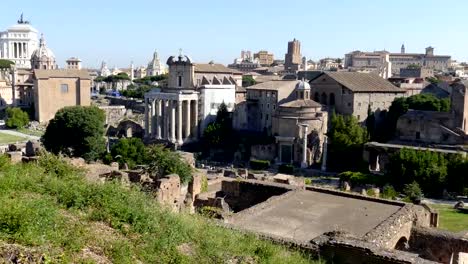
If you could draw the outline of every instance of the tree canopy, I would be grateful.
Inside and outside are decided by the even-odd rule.
[[[12,65],[16,64],[12,61],[4,59],[0,59],[0,69],[10,69],[11,65]]]
[[[345,116],[332,113],[330,128],[328,134],[330,145],[329,159],[331,167],[338,169],[343,169],[358,168],[362,162],[362,145],[368,141],[368,134],[366,128],[361,126],[358,121],[354,116],[348,115]]]
[[[223,101],[218,108],[216,119],[214,122],[210,123],[204,131],[203,135],[203,139],[207,146],[215,147],[220,147],[223,143],[228,142],[230,137],[232,133],[232,120],[231,113],[228,112],[226,104]]]
[[[136,86],[134,85],[129,85],[127,88],[127,90],[122,91],[122,95],[126,97],[137,98],[143,99],[144,98],[144,94],[148,92],[155,87],[152,86],[143,84],[141,85]]]
[[[47,127],[42,139],[44,145],[47,150],[55,154],[62,153],[69,156],[78,157],[82,157],[88,161],[97,159],[105,152],[106,146],[104,135],[105,114],[102,110],[96,107],[73,106],[63,108],[58,111]]]
[[[141,84],[151,85],[154,82],[158,82],[164,80],[165,80],[168,78],[168,74],[160,74],[162,75],[148,76],[147,76],[143,78],[136,79],[135,78],[134,83]]]
[[[242,86],[245,87],[251,86],[256,84],[256,83],[255,79],[251,76],[250,75],[246,75],[242,77]]]
[[[21,108],[14,107],[12,108],[10,107],[6,109],[6,120],[5,125],[9,128],[22,128],[28,124],[29,122],[29,117],[28,113],[20,109]]]
[[[396,98],[392,103],[386,116],[384,121],[377,125],[381,127],[375,127],[375,133],[372,133],[371,137],[376,140],[381,141],[387,141],[393,138],[395,132],[398,119],[410,109],[417,110],[433,111],[448,112],[450,109],[450,100],[447,98],[443,98],[441,99],[431,94],[419,94],[404,98],[405,97]],[[372,128],[370,132],[374,132]]]

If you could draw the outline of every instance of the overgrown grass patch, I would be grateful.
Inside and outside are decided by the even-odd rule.
[[[253,236],[222,228],[199,216],[173,213],[158,204],[151,195],[143,192],[136,187],[126,188],[115,182],[100,184],[88,182],[84,179],[81,172],[52,155],[44,155],[37,164],[26,164],[10,165],[4,157],[0,157],[0,240],[32,247],[51,248],[47,252],[52,263],[61,262],[90,263],[94,261],[83,256],[83,250],[91,248],[114,263],[135,263],[139,261],[146,263],[222,263],[233,257],[244,256],[255,259],[259,263],[309,263],[314,262],[307,255],[258,239]],[[191,254],[184,253],[178,248],[182,245],[188,245]]]

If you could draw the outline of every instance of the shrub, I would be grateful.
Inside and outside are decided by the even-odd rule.
[[[342,173],[338,174],[338,176],[342,182],[346,181],[350,183],[352,186],[359,185],[364,185],[368,184],[377,185],[381,185],[384,180],[383,176],[368,174],[357,172],[347,171]]]
[[[270,162],[266,160],[252,160],[251,159],[250,164],[251,169],[256,170],[265,170],[269,168],[270,166]]]
[[[104,130],[105,116],[104,111],[96,107],[73,106],[62,108],[56,113],[54,118],[50,121],[42,138],[44,146],[47,150],[55,154],[61,153],[75,157],[81,157],[88,161],[95,160],[103,155],[106,149],[106,145],[104,137]]]
[[[5,125],[9,128],[22,128],[28,124],[29,122],[29,116],[27,112],[23,111],[19,108],[15,107],[11,108],[10,107],[6,109],[6,115],[7,121],[6,119]]]
[[[278,169],[278,171],[279,173],[292,174],[294,173],[294,166],[290,164],[281,164]]]
[[[312,185],[312,179],[308,178],[307,177],[304,181],[305,185]]]
[[[383,188],[382,192],[381,197],[385,199],[389,199],[394,200],[397,196],[398,194],[393,187],[394,186],[389,185],[385,185]]]
[[[423,196],[423,194],[421,188],[420,188],[418,183],[414,181],[414,182],[405,185],[403,191],[403,192],[410,201],[417,204],[418,203],[420,202]]]
[[[369,196],[374,197],[376,194],[374,190],[375,189],[370,188],[372,189],[368,189],[366,192],[368,197]]]
[[[147,160],[147,153],[144,145],[141,139],[137,138],[124,138],[119,140],[116,144],[112,146],[111,151],[111,155],[115,161],[118,161],[120,166],[127,164],[130,169],[133,169],[136,165],[140,165],[144,164]]]
[[[157,178],[160,178],[170,174],[176,174],[180,177],[180,181],[184,183],[189,183],[192,179],[192,169],[188,163],[177,153],[166,148],[162,145],[154,145],[147,149],[148,153],[147,155],[149,164],[148,165],[148,170],[151,175]]]

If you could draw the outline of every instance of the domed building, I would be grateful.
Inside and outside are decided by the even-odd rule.
[[[8,28],[6,31],[0,32],[0,59],[6,59],[14,62],[17,69],[31,69],[31,58],[32,54],[38,47],[38,32],[29,22],[24,20],[22,14],[20,18],[16,24]]]
[[[58,68],[56,62],[55,57],[53,53],[46,45],[46,43],[43,34],[40,39],[39,48],[34,51],[31,58],[31,63],[32,69],[40,69],[49,70],[56,69]]]
[[[148,63],[147,72],[147,76],[154,76],[164,74],[166,71],[165,67],[161,62],[159,58],[158,53],[155,51],[153,55],[153,59]]]
[[[325,135],[327,131],[328,115],[321,104],[310,99],[310,84],[303,80],[297,83],[293,92],[295,95],[295,100],[283,103],[278,107],[273,119],[273,133],[275,136],[278,153],[277,158],[278,163],[285,164],[296,164],[302,167],[308,167],[321,161],[323,151],[323,147],[326,142]]]

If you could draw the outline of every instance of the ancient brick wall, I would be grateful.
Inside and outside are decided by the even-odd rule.
[[[422,257],[431,260],[444,263],[450,263],[451,259],[456,257],[459,252],[468,252],[468,239],[454,233],[435,229],[416,227],[411,230],[411,236],[409,243],[410,251],[418,253]]]

